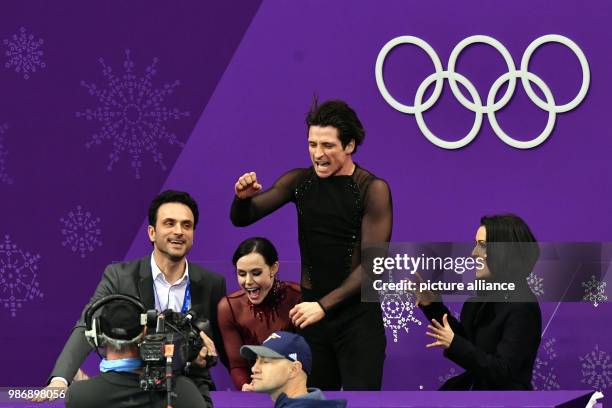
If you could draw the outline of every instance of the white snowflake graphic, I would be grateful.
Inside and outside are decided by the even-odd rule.
[[[610,355],[606,352],[600,349],[597,343],[594,350],[579,359],[582,363],[582,383],[589,385],[595,390],[602,391],[612,385],[612,363]]]
[[[38,254],[34,255],[23,251],[10,241],[10,237],[6,234],[4,243],[0,243],[0,302],[5,308],[9,309],[12,317],[16,317],[17,310],[21,308],[23,304],[36,298],[42,298],[43,294],[39,288],[38,275],[37,271],[40,258]]]
[[[28,34],[25,28],[21,26],[19,33],[15,34],[10,38],[3,40],[7,50],[5,54],[8,60],[5,64],[6,69],[13,67],[16,73],[23,73],[23,79],[30,79],[30,74],[46,67],[45,62],[41,60],[44,54],[41,48],[44,42],[42,38],[36,39],[32,33]]]
[[[533,272],[527,277],[527,281],[528,285],[534,294],[538,297],[542,296],[544,293],[543,280],[544,279],[540,277],[534,272]]]
[[[63,226],[61,232],[64,237],[62,245],[69,248],[74,252],[79,252],[82,259],[89,253],[93,252],[96,247],[102,246],[102,242],[99,239],[101,234],[101,230],[98,226],[101,218],[95,217],[88,211],[84,211],[80,205],[74,210],[70,211],[66,216],[59,219]]]
[[[533,390],[543,390],[548,391],[561,389],[558,382],[557,377],[552,366],[549,361],[542,360],[538,356],[535,361],[532,379]]]
[[[130,56],[130,50],[125,50],[126,57],[123,65],[124,71],[122,75],[115,75],[111,67],[101,58],[102,72],[107,82],[105,88],[99,88],[94,84],[81,81],[81,85],[88,89],[90,95],[97,99],[97,106],[76,113],[76,117],[99,122],[101,127],[86,144],[87,148],[107,142],[112,143],[112,151],[109,156],[108,172],[112,170],[113,165],[118,162],[123,153],[129,155],[136,179],[140,179],[140,172],[142,165],[142,154],[147,153],[165,172],[166,168],[158,145],[162,142],[172,145],[185,146],[167,127],[167,122],[189,116],[189,112],[185,112],[165,106],[165,99],[174,92],[180,83],[178,80],[158,88],[153,85],[153,78],[156,74],[158,59],[154,58],[152,62],[145,70],[144,75],[138,76],[134,71],[134,63]]]
[[[14,183],[12,179],[8,174],[6,167],[6,160],[8,153],[4,146],[4,134],[8,128],[5,124],[0,126],[0,183],[10,184]]]
[[[444,383],[445,382],[451,378],[457,375],[456,371],[454,367],[451,367],[447,373],[441,376],[438,376],[438,379],[440,383]]]
[[[608,299],[605,293],[607,282],[597,280],[593,274],[588,281],[582,282],[582,285],[585,289],[585,293],[583,299],[590,302],[593,302],[593,306],[596,307],[602,302]]]
[[[398,332],[403,329],[407,333],[409,333],[409,324],[413,323],[421,326],[421,321],[414,317],[415,303],[415,296],[411,294],[383,294],[381,302],[381,307],[383,311],[383,321],[385,328],[391,329],[394,337],[394,342],[398,342]]]
[[[544,356],[550,361],[556,359],[557,355],[555,348],[556,340],[556,338],[550,338],[542,343],[542,348],[544,352]]]
[[[534,390],[544,390],[548,391],[552,390],[561,389],[552,362],[558,357],[555,349],[556,339],[554,338],[550,338],[542,343],[540,350],[541,355],[537,357],[534,366],[532,378],[532,383]]]

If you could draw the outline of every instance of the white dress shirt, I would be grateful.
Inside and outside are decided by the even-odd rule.
[[[189,282],[188,263],[185,263],[185,271],[182,277],[173,284],[169,284],[164,275],[156,263],[152,254],[151,256],[151,267],[154,286],[154,290],[155,306],[156,310],[161,311],[171,309],[176,312],[180,312],[183,306],[183,303],[185,299],[186,291]],[[188,310],[191,305],[187,305]]]

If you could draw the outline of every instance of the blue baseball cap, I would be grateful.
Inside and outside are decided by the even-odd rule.
[[[241,356],[250,360],[255,360],[257,356],[271,358],[284,358],[293,361],[299,361],[302,365],[303,370],[308,374],[310,374],[312,363],[312,357],[310,348],[303,337],[297,334],[283,331],[279,331],[270,335],[260,346],[256,345],[246,345],[241,347],[240,352]]]

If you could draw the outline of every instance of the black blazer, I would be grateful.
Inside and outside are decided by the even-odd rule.
[[[133,296],[140,299],[148,309],[155,309],[152,271],[151,270],[151,254],[138,260],[107,265],[103,276],[88,304],[84,309],[60,355],[49,377],[48,381],[53,377],[62,377],[70,382],[89,353],[92,349],[84,335],[85,328],[84,313],[88,306],[102,297],[113,294],[124,294]],[[216,309],[219,300],[226,295],[226,285],[224,277],[216,273],[204,269],[193,263],[189,263],[189,273],[192,307],[199,316],[210,320],[213,333],[213,340],[223,363],[227,364],[217,320]],[[192,366],[190,373],[190,377],[203,394],[216,389],[207,368]]]
[[[454,332],[454,338],[449,348],[444,351],[445,356],[466,370],[465,372],[448,380],[442,386],[440,390],[532,390],[531,380],[533,368],[541,338],[541,312],[536,298],[531,294],[532,302],[513,302],[511,297],[504,302],[488,302],[482,297],[470,298],[463,306],[459,322],[442,302],[436,302],[421,308],[429,320],[435,319],[441,323],[444,313],[448,314],[448,320]],[[521,299],[525,299],[524,292]]]
[[[123,372],[106,372],[87,380],[74,382],[68,389],[65,400],[66,408],[110,408],[114,407],[145,408],[166,408],[167,395],[165,391],[159,391],[151,392],[140,389],[139,384],[139,374]],[[194,384],[184,376],[177,376],[174,381],[173,390],[177,396],[172,400],[174,408],[210,408],[211,404],[206,402]]]

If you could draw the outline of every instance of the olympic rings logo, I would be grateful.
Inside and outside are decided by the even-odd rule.
[[[393,39],[383,46],[378,55],[375,66],[375,75],[378,88],[385,101],[395,109],[401,112],[414,115],[421,132],[432,144],[445,149],[459,149],[469,144],[479,132],[482,122],[483,114],[486,114],[491,126],[498,137],[507,144],[518,149],[534,148],[544,142],[550,135],[554,127],[557,113],[562,113],[572,110],[582,102],[588,91],[590,80],[589,64],[582,50],[570,39],[561,35],[549,34],[538,38],[531,43],[524,52],[521,60],[520,69],[516,70],[514,62],[508,50],[496,39],[483,35],[470,36],[458,43],[452,51],[448,63],[448,70],[443,70],[439,57],[430,45],[418,37],[410,36],[401,36]],[[555,42],[565,45],[577,56],[582,70],[582,83],[578,94],[568,104],[556,105],[552,92],[543,80],[528,70],[531,56],[538,47],[547,42]],[[388,53],[399,44],[413,44],[425,51],[431,59],[436,71],[427,77],[419,86],[416,92],[413,106],[406,105],[396,100],[387,90],[383,77],[383,66]],[[499,126],[495,114],[509,102],[514,92],[517,78],[521,79],[522,84],[531,101],[540,108],[548,113],[548,120],[544,129],[537,137],[527,141],[518,140],[511,137]],[[456,62],[459,55],[466,47],[475,43],[484,43],[496,49],[502,55],[509,71],[501,76],[492,84],[487,96],[486,105],[482,104],[479,94],[473,84],[465,77],[455,71]],[[460,140],[450,141],[442,139],[431,132],[424,121],[423,114],[436,103],[441,93],[444,79],[448,79],[453,95],[464,107],[475,113],[474,123],[469,133]],[[509,82],[505,93],[499,101],[495,102],[498,91],[505,82]],[[423,101],[425,91],[435,80],[435,87],[433,93],[427,100]],[[456,83],[460,83],[469,91],[472,101],[465,97]],[[542,92],[547,100],[543,100],[533,91],[531,83],[535,84]]]

